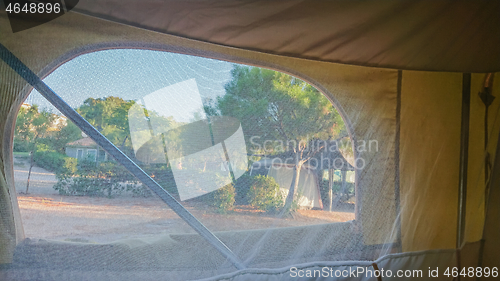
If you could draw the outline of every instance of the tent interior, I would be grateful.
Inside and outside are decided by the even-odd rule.
[[[300,277],[305,280],[391,280],[364,274],[347,277],[341,274],[350,270],[403,272],[402,280],[419,279],[403,273],[420,272],[420,278],[433,277],[431,270],[439,270],[437,280],[475,280],[481,270],[482,280],[497,279],[500,263],[500,118],[500,91],[500,1],[204,1],[148,0],[144,1],[80,0],[71,10],[49,22],[14,33],[5,6],[0,11],[0,264],[0,280],[285,280]],[[202,66],[202,59],[223,63],[232,63],[279,71],[307,82],[324,95],[342,118],[352,142],[377,141],[377,150],[354,150],[354,156],[365,164],[355,170],[356,203],[350,220],[327,223],[311,222],[303,218],[300,225],[295,218],[277,218],[265,227],[245,225],[251,221],[236,221],[232,228],[224,229],[204,223],[204,213],[194,215],[158,183],[81,117],[70,100],[87,84],[106,85],[99,78],[107,79],[106,71],[115,71],[118,78],[128,68],[137,75],[116,81],[131,87],[126,91],[136,91],[143,105],[148,105],[147,94],[169,85],[188,85],[195,77],[201,94],[204,88],[199,77],[192,76],[162,85],[149,86],[141,77],[156,77],[155,57],[139,58],[147,51],[157,54],[188,55],[186,59],[171,59],[165,69],[178,67],[180,73],[189,68],[185,61],[194,60]],[[18,112],[34,88],[145,185],[151,188],[164,209],[186,223],[186,231],[174,232],[158,228],[146,236],[121,236],[115,241],[78,241],[27,237],[20,197],[15,186],[14,134]],[[216,119],[207,138],[223,145],[224,153],[241,128],[234,119]],[[96,64],[111,65],[132,60],[122,70],[97,68]],[[473,268],[473,275],[452,274],[451,268]],[[201,135],[205,125],[198,120],[187,125]],[[200,76],[216,77],[219,67],[213,66]],[[315,276],[327,267],[341,276]],[[181,202],[194,196],[193,190],[182,194],[178,183]],[[48,82],[52,74],[60,75],[60,86]],[[153,145],[162,139],[151,138],[140,145]],[[231,178],[241,174],[239,169],[233,168]],[[92,55],[101,56],[91,61],[81,59]],[[217,178],[203,183],[212,186]],[[62,229],[66,221],[58,217]],[[78,67],[65,67],[74,61]],[[107,216],[99,218],[106,225]],[[45,222],[36,221],[41,229]]]

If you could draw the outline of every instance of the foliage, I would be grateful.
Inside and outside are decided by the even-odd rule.
[[[61,195],[96,196],[105,196],[110,197],[120,194],[126,190],[140,196],[150,196],[151,194],[147,192],[143,186],[123,167],[119,164],[114,162],[103,162],[96,165],[96,163],[86,159],[79,162],[74,170],[74,161],[67,161],[64,169],[56,174],[58,182],[54,187]]]
[[[76,158],[68,157],[67,156],[64,160],[64,163],[62,167],[59,171],[59,173],[63,174],[72,174],[76,173],[77,169],[77,166],[78,162]]]
[[[234,186],[235,188],[236,196],[235,200],[235,204],[242,205],[250,204],[249,203],[247,194],[253,181],[253,177],[249,175],[249,172],[247,172],[237,179]]]
[[[267,212],[271,213],[275,213],[281,210],[284,206],[284,196],[280,189],[278,184],[274,178],[268,176],[258,175],[252,179],[252,183],[248,192],[248,200],[251,205]]]
[[[52,150],[61,153],[65,153],[65,145],[69,142],[77,140],[81,138],[81,130],[69,120],[44,110],[40,111],[36,105],[33,105],[29,107],[22,107],[19,112],[17,118],[14,139],[14,151],[20,151],[24,152],[36,150],[39,148],[38,144],[42,143],[49,147],[44,150]]]
[[[72,122],[67,119],[65,123],[58,124],[58,128],[46,139],[42,141],[47,144],[54,150],[61,153],[65,153],[66,144],[80,139],[82,138],[82,133],[80,129]]]
[[[38,151],[34,155],[34,162],[58,174],[59,183],[56,187],[61,193],[79,195],[111,196],[126,191],[131,192],[137,196],[151,196],[151,191],[140,184],[120,165],[116,163],[110,164],[101,163],[97,167],[95,162],[82,160],[77,165],[77,160],[65,156],[65,148],[68,143],[82,138],[81,130],[72,122],[45,111],[38,112],[38,106],[22,107],[17,120],[14,146],[16,151],[30,151],[34,149]],[[76,110],[112,142],[133,159],[136,159],[132,147],[128,119],[129,109],[134,105],[134,101],[128,101],[115,97],[97,99],[89,98]],[[167,164],[144,164],[146,172],[173,195],[177,197],[177,191],[171,170]],[[160,116],[155,112],[149,112],[149,118],[153,118],[167,129],[173,123],[173,119]],[[164,136],[165,140],[175,144],[177,136]],[[146,133],[150,134],[149,127]]]
[[[143,164],[139,166],[160,185],[173,196],[180,201],[178,191],[176,186],[174,177],[170,167],[166,164],[151,164],[147,165]],[[149,189],[146,190],[149,191]]]
[[[178,125],[172,117],[165,117],[154,111],[148,111],[141,105],[129,100],[124,100],[118,97],[110,96],[108,97],[95,99],[91,98],[86,99],[83,104],[77,110],[83,117],[110,141],[119,148],[133,160],[138,160],[147,164],[154,161],[149,161],[158,156],[158,153],[164,154],[164,148],[155,146],[159,142],[152,142],[150,127],[148,126],[144,127],[144,123],[135,121],[142,120],[146,117],[149,120],[154,120],[154,129],[157,134],[154,139],[159,140],[169,143],[170,147],[180,147],[179,135],[180,131],[171,130],[168,134],[158,135],[167,131],[168,129]],[[132,138],[130,130],[130,125],[135,133],[134,137],[139,139],[143,138],[144,143],[140,156],[135,155],[132,145]]]
[[[225,86],[226,92],[225,96],[218,97],[216,102],[209,107],[207,111],[212,114],[217,113],[224,116],[232,116],[240,120],[243,129],[247,137],[259,136],[259,140],[251,141],[247,139],[248,145],[255,149],[270,151],[277,153],[284,152],[283,149],[294,149],[286,146],[287,142],[291,145],[300,141],[307,144],[312,140],[319,139],[325,140],[339,135],[345,131],[344,124],[340,116],[327,98],[308,83],[283,73],[260,68],[240,66],[235,66],[231,73],[233,79]],[[274,142],[266,142],[268,146],[264,147],[264,140],[270,140]],[[279,143],[273,141],[277,140],[284,141]],[[281,143],[285,143],[285,147],[281,147]]]
[[[355,183],[350,182],[346,182],[345,185],[345,189],[343,193],[342,190],[342,182],[340,181],[335,181],[332,189],[334,197],[333,199],[339,202],[346,202],[355,195]],[[320,189],[321,197],[323,202],[329,202],[329,193],[328,195],[329,184],[327,180],[321,180],[320,183]]]
[[[35,149],[37,140],[45,136],[55,120],[56,116],[53,114],[44,110],[40,112],[37,105],[33,105],[29,107],[20,107],[16,121],[14,143],[15,151],[32,151]]]
[[[13,151],[16,152],[26,152],[30,151],[30,143],[20,138],[16,135],[14,137]]]
[[[355,183],[347,182],[345,184],[345,188],[342,192],[342,183],[340,182],[335,182],[333,188],[335,194],[339,197],[339,201],[342,202],[348,202],[351,197],[355,196]]]
[[[38,166],[42,167],[47,170],[55,172],[60,172],[66,165],[66,158],[70,158],[65,155],[55,151],[45,150],[38,151],[34,153],[34,161]]]
[[[128,154],[131,155],[132,147],[130,136],[128,117],[128,110],[134,105],[134,101],[127,101],[122,99],[122,98],[110,96],[111,97],[99,98],[98,99],[90,98],[86,99],[82,105],[77,110],[78,113],[114,144]]]
[[[104,196],[112,197],[128,191],[137,197],[149,197],[153,195],[149,188],[145,187],[120,164],[115,162],[102,162],[97,164],[91,160],[85,159],[78,161],[74,158],[66,157],[61,169],[57,173],[58,182],[54,187],[60,194],[71,195]],[[171,170],[167,165],[161,164],[155,164],[151,165],[143,165],[140,167],[172,195],[178,199],[178,194],[173,176]]]
[[[138,182],[134,182],[132,183],[128,183],[126,186],[126,187],[125,191],[130,192],[132,193],[134,197],[144,197],[146,198],[151,197],[153,196],[153,192],[147,187]]]
[[[220,213],[225,213],[233,208],[235,201],[235,197],[236,193],[233,184],[229,184],[213,192],[212,193],[212,205],[216,207]]]
[[[193,198],[189,199],[189,201],[202,203],[202,204],[214,207],[221,213],[225,213],[233,208],[235,201],[236,196],[236,192],[233,183],[226,184],[228,179],[216,173],[207,173],[202,170],[191,170],[186,169],[175,172],[177,176],[178,174],[177,180],[185,180],[189,182],[190,177],[198,173],[198,175],[194,177],[203,177],[205,181],[210,182],[215,182],[217,186],[223,186],[215,190]],[[204,189],[198,182],[190,182],[195,185],[191,187],[198,189]]]
[[[28,107],[21,107],[16,120],[14,143],[20,143],[14,147],[18,150],[30,151],[31,157],[29,167],[26,189],[25,193],[28,193],[31,174],[38,141],[42,138],[44,138],[53,126],[56,119],[56,115],[46,111],[39,112],[37,105],[33,105]]]
[[[226,94],[210,104],[206,106],[207,113],[234,117],[240,120],[246,139],[247,145],[254,153],[271,154],[275,155],[289,151],[295,162],[296,170],[300,170],[303,164],[325,148],[325,143],[318,140],[330,140],[343,137],[346,133],[345,127],[341,117],[326,97],[316,89],[304,81],[283,73],[260,68],[235,65],[231,73],[233,79],[225,86]],[[294,173],[289,195],[286,200],[287,210],[293,202],[299,180],[299,173]],[[322,142],[323,145],[314,145]]]

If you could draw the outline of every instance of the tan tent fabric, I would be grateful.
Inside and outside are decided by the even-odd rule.
[[[462,74],[457,72],[472,72],[467,206],[464,254],[464,264],[472,264],[484,257],[483,266],[498,266],[498,181],[494,180],[489,197],[485,194],[483,121],[484,107],[477,94],[482,88],[485,72],[500,71],[500,2],[488,1],[372,1],[290,2],[168,1],[82,1],[75,10],[49,23],[17,33],[12,34],[5,12],[0,11],[0,42],[43,78],[61,64],[83,53],[113,48],[139,48],[183,53],[271,68],[295,75],[320,89],[334,104],[345,119],[354,140],[378,140],[378,151],[360,153],[367,163],[365,168],[357,172],[357,214],[353,224],[329,225],[308,229],[293,229],[301,234],[299,244],[286,248],[288,241],[265,240],[266,233],[222,234],[237,253],[246,257],[249,264],[264,268],[266,244],[285,248],[279,253],[297,263],[334,259],[327,252],[332,249],[327,238],[342,228],[371,250],[364,259],[380,261],[393,268],[426,267],[439,259],[443,266],[454,264],[457,232],[462,94]],[[98,246],[85,244],[44,241],[35,242],[25,241],[12,179],[12,138],[15,115],[30,89],[20,77],[0,61],[0,119],[1,145],[0,202],[0,263],[12,263],[15,248],[18,261],[27,266],[31,251],[45,247],[50,250],[34,261],[44,269],[45,262],[62,248],[99,254],[105,260],[109,245]],[[488,151],[494,157],[500,130],[499,105],[500,81],[498,72],[492,91],[497,98],[491,107],[489,117],[490,131]],[[204,248],[204,255],[192,262],[202,270],[194,279],[235,271],[228,266],[218,268],[218,262],[210,269],[203,269],[204,258],[211,255],[210,249]],[[141,247],[128,247],[135,242],[121,243],[118,255],[140,257],[147,252]],[[157,242],[163,246],[178,247],[169,237]],[[189,244],[193,236],[180,236],[175,238]],[[403,251],[402,257],[383,256],[399,250]],[[302,256],[306,246],[312,246],[310,256]],[[80,274],[72,275],[73,267],[64,273],[85,280]],[[479,241],[486,238],[483,255]],[[320,248],[322,256],[314,256],[315,247]],[[184,261],[197,254],[187,251]],[[281,230],[271,230],[268,235],[279,235]],[[50,274],[60,274],[59,269],[52,268]],[[263,248],[252,249],[250,241]],[[240,236],[249,243],[238,244]],[[93,259],[83,265],[92,267]],[[100,278],[105,279],[110,276],[103,273]],[[397,188],[398,167],[400,184]],[[398,127],[400,139],[398,155]],[[243,280],[248,277],[234,277]]]
[[[19,212],[16,193],[14,189],[13,173],[12,150],[10,144],[0,149],[0,215],[0,244],[3,250],[0,253],[0,263],[7,263],[11,262],[15,244],[24,239],[22,224]],[[12,105],[18,102],[22,102],[23,98],[14,94],[26,84],[14,77],[18,76],[4,63],[0,61],[0,72],[2,73],[0,85],[0,89],[2,100],[0,104],[0,132],[4,132],[0,138],[0,144],[8,144],[12,142],[15,118],[11,113]]]
[[[2,230],[0,233],[0,245],[2,245],[2,250],[0,253],[0,263],[9,263],[12,261],[12,257],[14,249],[16,242],[16,231],[11,197],[9,193],[11,192],[8,187],[5,181],[5,177],[2,175],[0,178],[0,192],[2,193],[0,196],[1,204],[0,215],[1,219],[0,223],[0,227]]]
[[[462,75],[441,73],[437,74],[425,72],[404,72],[403,74],[402,92],[401,131],[401,159],[408,159],[401,162],[401,177],[402,201],[403,241],[411,241],[420,240],[420,236],[427,236],[427,244],[409,248],[413,251],[433,248],[455,248],[456,223],[458,200],[458,176],[460,141],[460,130],[461,94],[461,85]],[[416,207],[426,201],[427,208]],[[413,223],[404,224],[405,220]]]
[[[80,12],[144,28],[218,44],[276,54],[325,61],[392,68],[468,72],[492,72],[500,70],[500,56],[495,46],[500,45],[499,17],[500,3],[493,1],[346,1],[237,1],[145,1],[81,0],[76,8]]]
[[[500,257],[498,254],[500,250],[500,242],[498,238],[498,235],[500,231],[500,225],[498,222],[500,218],[500,173],[497,172],[492,175],[491,182],[491,189],[489,192],[489,196],[487,200],[488,203],[483,235],[484,243],[484,253],[481,260],[482,260],[481,266],[486,266],[491,267],[500,265]],[[500,160],[499,156],[500,152],[497,147],[494,163],[497,168],[500,164]],[[493,278],[489,278],[488,280],[493,280]],[[500,137],[498,141],[500,144]]]
[[[420,250],[438,247],[454,248],[456,243],[456,222],[458,199],[458,172],[460,143],[459,138],[460,134],[461,94],[462,74],[433,73],[404,71],[402,84],[401,159],[409,159],[401,162],[402,214],[402,221],[412,221],[411,225],[403,223],[403,241],[410,241],[426,235],[428,244],[410,250]],[[481,239],[484,216],[484,135],[483,131],[484,107],[477,93],[482,90],[485,74],[473,75],[473,83],[471,93],[471,113],[469,153],[469,167],[467,209],[466,242],[474,242]],[[491,141],[498,139],[498,104],[494,104],[490,109],[490,151],[493,157],[496,144]],[[427,208],[414,208],[422,203],[429,204]],[[498,93],[499,85],[496,81],[493,91]],[[417,214],[417,209],[424,213]]]
[[[484,118],[485,110],[484,105],[477,94],[483,90],[485,75],[481,74],[472,75],[473,83],[471,93],[472,97],[471,102],[471,118],[470,131],[469,162],[468,195],[467,201],[466,238],[466,242],[472,242],[480,240],[482,236],[482,225],[484,224],[485,208],[485,195],[484,160],[485,156],[484,141]],[[499,103],[493,103],[489,109],[489,139],[487,151],[488,151],[492,161],[495,156],[496,149],[497,149],[495,141],[499,137],[500,123],[499,117],[500,111]],[[493,90],[496,94],[500,88],[499,73],[496,73],[497,80],[493,80]]]

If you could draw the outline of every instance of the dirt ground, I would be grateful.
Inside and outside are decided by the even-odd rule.
[[[29,193],[25,195],[28,165],[20,159],[15,162],[14,172],[20,210],[26,237],[87,242],[109,242],[114,240],[132,238],[169,233],[190,233],[195,232],[165,204],[158,198],[137,198],[129,196],[122,196],[114,198],[102,198],[78,196],[60,196],[52,187],[57,181],[53,173],[38,167],[33,167]],[[330,212],[319,210],[299,210],[299,215],[294,218],[277,218],[258,211],[249,206],[237,206],[226,214],[221,214],[210,208],[199,203],[182,203],[189,211],[212,231],[219,231],[253,229],[307,225],[348,221],[354,219],[354,209],[351,205],[341,211]]]

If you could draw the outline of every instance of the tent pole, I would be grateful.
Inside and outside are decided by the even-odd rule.
[[[131,173],[155,193],[178,215],[206,240],[210,244],[220,252],[225,257],[238,269],[244,269],[246,268],[235,254],[220,240],[175,199],[170,193],[164,189],[127,156],[98,131],[71,107],[49,87],[33,72],[22,62],[4,46],[0,43],[0,58],[40,93],[63,114],[75,124],[94,141],[111,155]]]
[[[457,227],[456,248],[460,249],[464,240],[465,229],[466,209],[467,185],[468,154],[469,142],[469,129],[470,113],[471,73],[464,73],[462,80],[462,105],[461,132],[460,153],[459,176],[459,191]]]

